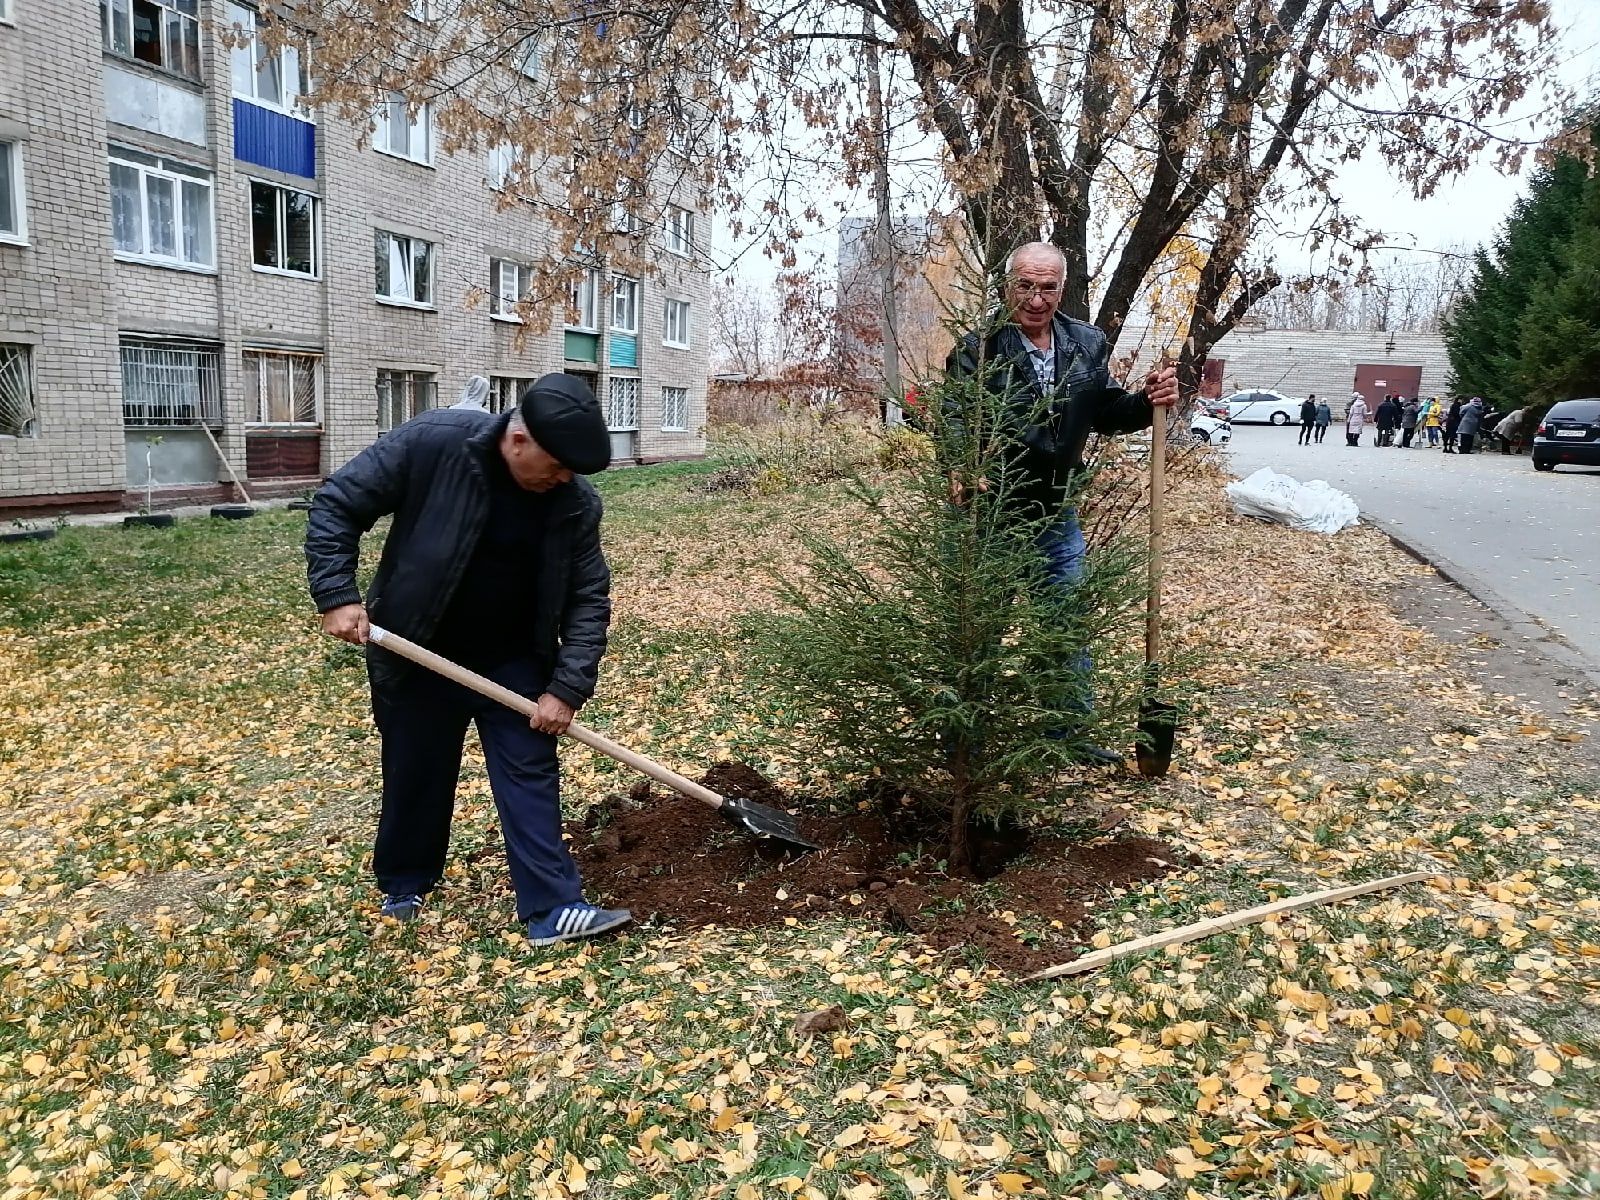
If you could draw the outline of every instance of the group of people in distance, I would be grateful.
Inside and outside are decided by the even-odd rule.
[[[1359,392],[1353,392],[1347,409],[1346,428],[1347,446],[1358,446],[1368,420],[1374,424],[1376,431],[1375,445],[1408,448],[1424,445],[1418,434],[1420,429],[1429,448],[1442,447],[1445,454],[1472,454],[1483,430],[1487,429],[1508,440],[1514,439],[1524,411],[1520,409],[1495,423],[1499,415],[1489,413],[1481,397],[1451,397],[1447,407],[1440,397],[1421,398],[1387,394],[1374,410]],[[1302,408],[1302,438],[1305,432],[1308,401]],[[1313,411],[1313,423],[1320,418]]]

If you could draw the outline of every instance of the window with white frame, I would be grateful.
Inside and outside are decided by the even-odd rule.
[[[389,302],[424,307],[433,307],[433,242],[379,230],[375,233],[375,294],[378,299]]]
[[[0,140],[0,241],[23,241],[26,237],[26,202],[22,171],[20,143]]]
[[[678,348],[689,348],[691,340],[690,305],[688,301],[668,298],[664,301],[663,322],[663,345]]]
[[[688,415],[689,391],[686,387],[662,386],[661,431],[682,432],[687,430]]]
[[[432,0],[408,0],[407,13],[411,18],[420,22],[428,22],[432,20],[433,14],[433,7]]]
[[[310,115],[298,102],[310,89],[304,63],[297,47],[288,44],[274,52],[262,35],[262,22],[256,10],[231,2],[226,9],[231,28],[226,31],[233,45],[229,48],[232,91],[235,96],[301,117]]]
[[[120,355],[124,425],[133,426],[205,425],[220,428],[219,352],[214,347],[188,342],[123,338],[120,343]]]
[[[37,436],[37,406],[33,380],[31,347],[25,344],[0,342],[0,437],[30,438]]]
[[[107,50],[192,78],[199,78],[201,72],[200,45],[199,0],[101,0],[100,5],[103,44]]]
[[[491,259],[492,296],[491,301],[491,311],[494,315],[521,321],[520,315],[516,311],[517,306],[531,291],[533,283],[533,272],[530,266],[507,260]]]
[[[628,334],[637,334],[638,320],[640,285],[639,281],[624,277],[616,277],[613,282],[610,327],[613,331]]]
[[[376,113],[373,145],[379,151],[423,164],[431,163],[432,158],[430,105],[423,104],[412,113],[404,96],[397,92],[390,92]]]
[[[249,423],[257,425],[314,426],[320,424],[320,356],[302,353],[261,350],[250,350],[243,353],[243,378]]]
[[[174,160],[116,146],[111,149],[110,174],[114,245],[117,256],[167,266],[210,268],[214,266],[213,236],[212,177],[208,171]]]
[[[308,193],[254,180],[250,184],[251,198],[252,260],[255,268],[266,271],[276,271],[315,278],[320,274],[319,253],[320,201]]]
[[[567,329],[586,332],[599,332],[597,306],[599,290],[599,273],[591,269],[583,271],[569,286]]]
[[[11,4],[11,0],[0,0],[0,22],[5,22],[9,23],[12,21]]]
[[[608,428],[614,431],[633,431],[638,429],[640,382],[639,378],[612,378],[610,382],[607,411]]]
[[[541,38],[537,33],[522,39],[513,52],[512,61],[516,70],[526,78],[537,79],[541,75],[543,50]]]
[[[693,251],[693,235],[694,215],[692,211],[676,206],[669,206],[666,217],[666,249],[671,253],[688,257]]]
[[[486,177],[491,187],[496,190],[504,190],[517,162],[516,148],[511,143],[499,143],[490,147],[487,154],[487,164]]]
[[[391,431],[418,414],[436,407],[436,375],[429,372],[381,369],[377,372],[378,428]]]
[[[488,401],[492,413],[502,413],[516,408],[523,392],[534,381],[527,377],[490,376],[490,389]]]

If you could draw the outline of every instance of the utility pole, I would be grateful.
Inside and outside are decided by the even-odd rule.
[[[863,26],[869,112],[872,126],[876,212],[875,254],[880,274],[881,292],[882,368],[886,392],[885,423],[898,426],[904,422],[903,404],[904,392],[899,366],[898,320],[895,286],[895,258],[889,190],[888,157],[888,135],[880,74],[880,59],[872,16],[863,13]]]

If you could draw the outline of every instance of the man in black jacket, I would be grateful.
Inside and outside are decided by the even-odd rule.
[[[577,868],[562,840],[556,739],[593,692],[610,619],[609,572],[600,544],[601,501],[587,478],[610,463],[609,433],[598,403],[584,382],[554,373],[529,386],[515,411],[497,417],[471,409],[430,410],[385,435],[331,476],[313,501],[306,537],[309,588],[328,635],[366,645],[371,620],[526,695],[539,697],[532,720],[369,644],[366,651],[375,720],[382,736],[383,798],[373,858],[385,915],[410,921],[442,877],[466,727],[476,721],[504,837],[519,917],[535,946],[603,933],[632,919],[626,910],[604,910],[583,901]],[[383,515],[394,519],[364,606],[355,581],[360,537]]]
[[[1131,433],[1151,426],[1154,407],[1169,408],[1179,399],[1175,367],[1165,366],[1147,374],[1144,391],[1129,393],[1110,379],[1108,339],[1098,328],[1059,313],[1066,262],[1061,251],[1050,243],[1036,242],[1020,246],[1008,259],[1003,303],[1010,320],[986,334],[970,333],[951,352],[947,373],[980,378],[1011,415],[1014,433],[1005,455],[1014,478],[1011,495],[1031,514],[1053,518],[1038,541],[1052,584],[1070,589],[1082,578],[1087,549],[1076,510],[1067,501],[1085,472],[1084,454],[1089,434]],[[970,486],[986,487],[986,481],[951,478],[951,499],[960,504]],[[1120,762],[1118,755],[1096,750],[1092,758]]]

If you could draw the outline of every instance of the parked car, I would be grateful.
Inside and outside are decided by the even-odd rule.
[[[1225,445],[1231,441],[1231,424],[1227,419],[1214,416],[1208,411],[1197,411],[1191,416],[1190,434],[1198,440],[1212,444]]]
[[[1600,398],[1585,398],[1558,402],[1551,407],[1535,431],[1531,453],[1535,470],[1552,471],[1558,463],[1600,466]]]
[[[1268,423],[1281,426],[1297,422],[1302,400],[1268,390],[1239,391],[1225,398],[1230,421],[1245,423]]]

